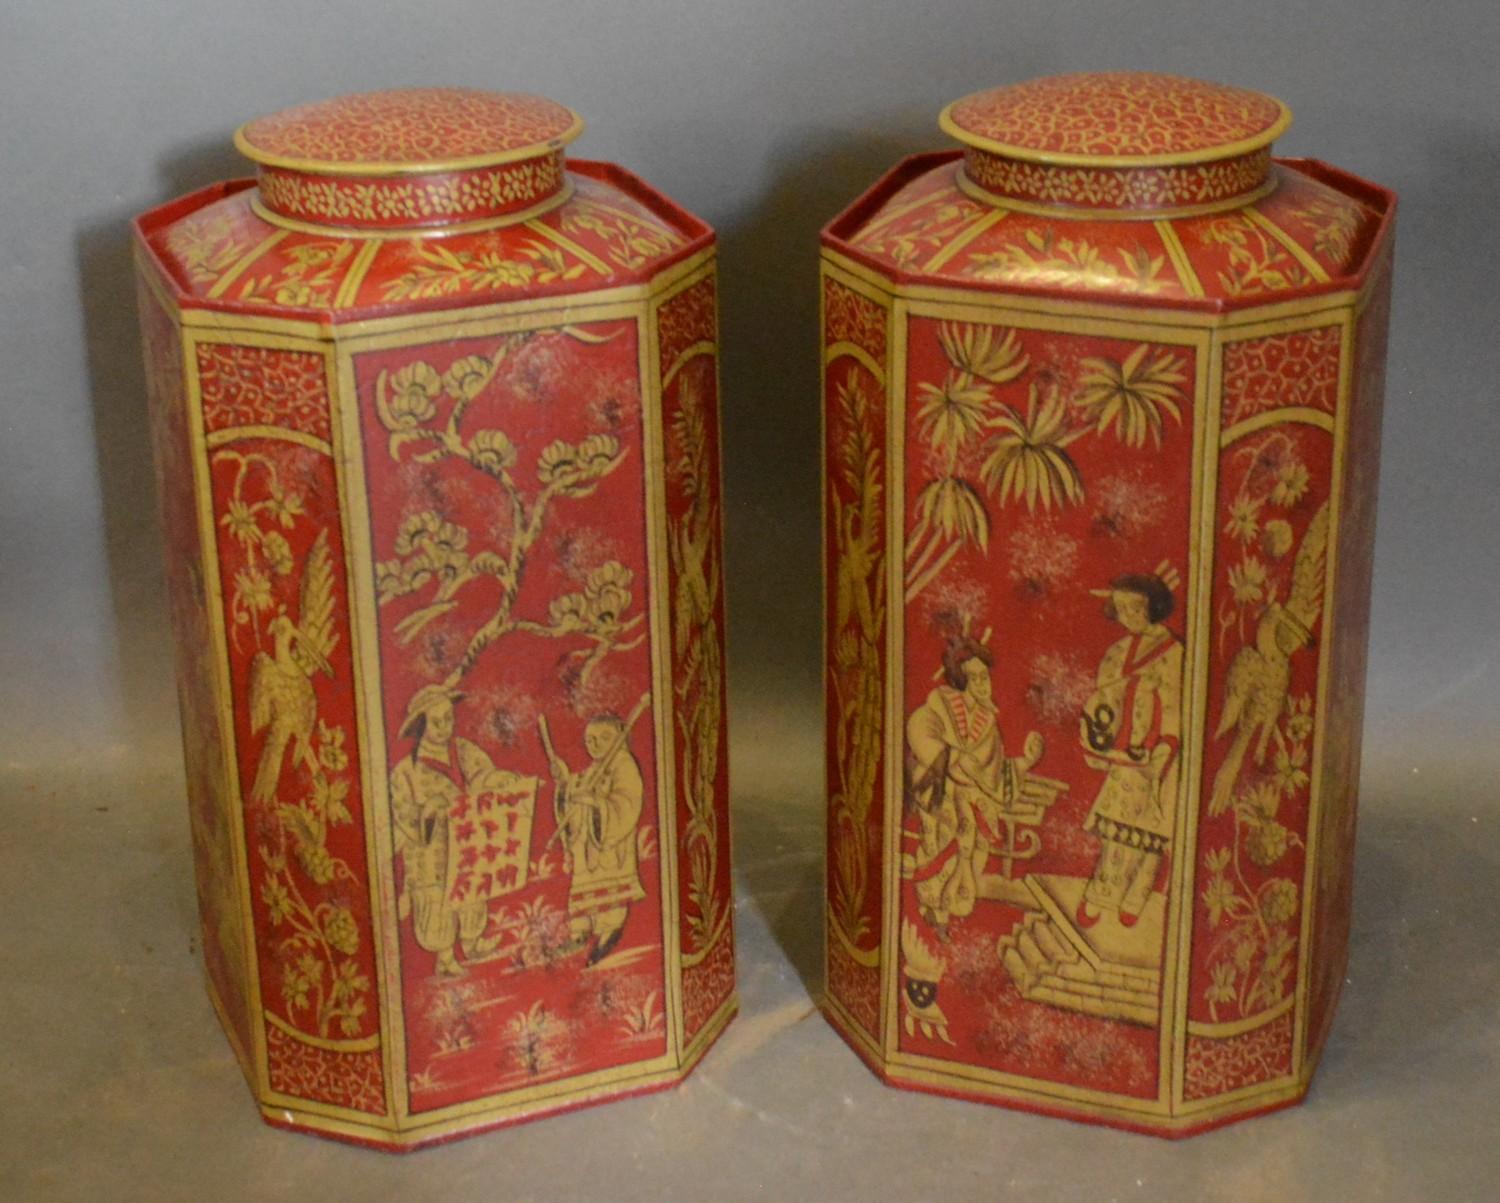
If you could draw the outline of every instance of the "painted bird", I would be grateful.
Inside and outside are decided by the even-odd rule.
[[[1208,814],[1221,815],[1231,804],[1247,752],[1254,741],[1254,764],[1263,765],[1271,736],[1280,741],[1278,722],[1285,707],[1291,679],[1291,655],[1312,643],[1312,631],[1322,611],[1329,515],[1326,501],[1311,519],[1295,558],[1290,594],[1284,605],[1272,598],[1262,612],[1257,625],[1254,644],[1243,647],[1232,661],[1226,679],[1223,708],[1214,737],[1217,741],[1233,730],[1234,740],[1213,782]]]
[[[252,734],[267,730],[250,796],[256,803],[274,803],[288,745],[292,744],[293,760],[315,770],[318,762],[311,742],[317,716],[317,699],[311,676],[319,670],[331,677],[334,673],[328,658],[339,639],[333,625],[333,576],[326,529],[319,532],[305,562],[296,621],[283,610],[267,626],[273,641],[272,653],[258,652],[251,664],[250,719]]]

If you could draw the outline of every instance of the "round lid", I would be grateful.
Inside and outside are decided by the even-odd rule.
[[[964,144],[1016,160],[1045,164],[1101,167],[1158,166],[1207,162],[1246,154],[1267,146],[1291,124],[1291,111],[1280,101],[1258,92],[1187,78],[1143,72],[1065,74],[975,93],[949,104],[940,115],[940,127]]]
[[[235,133],[235,145],[258,166],[259,193],[252,203],[267,221],[295,228],[310,227],[357,237],[390,233],[443,234],[525,220],[567,200],[571,190],[564,169],[562,148],[582,131],[583,120],[568,107],[535,95],[433,87],[358,94],[300,106],[248,122]]]
[[[235,133],[235,144],[244,155],[259,164],[325,175],[392,175],[465,170],[503,164],[555,152],[578,136],[584,125],[577,112],[541,96],[455,88],[421,88],[356,94],[299,106],[247,122]]]
[[[1269,145],[1291,122],[1291,112],[1278,100],[1253,91],[1179,77],[1149,73],[1121,72],[1055,76],[973,94],[948,105],[940,115],[940,126],[967,147],[958,183],[972,196],[1003,206],[1067,215],[1112,216],[1128,219],[1213,212],[1246,204],[1274,188]]]

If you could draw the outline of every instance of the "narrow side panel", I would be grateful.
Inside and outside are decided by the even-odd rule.
[[[667,555],[671,623],[672,705],[684,1038],[687,1048],[735,994],[735,966],[730,847],[719,411],[716,282],[711,270],[659,304],[656,313],[657,366],[660,374],[665,459]]]
[[[372,919],[365,842],[345,563],[330,435],[328,351],[316,344],[255,345],[226,336],[194,342],[194,377],[201,406],[217,548],[217,574],[228,658],[233,717],[266,1045],[268,1084],[274,1094],[370,1116],[388,1113],[379,1044]]]
[[[878,1048],[883,1037],[880,1019],[885,772],[886,647],[889,633],[885,585],[889,483],[886,404],[889,303],[825,266],[822,280],[824,448],[823,489],[825,700],[825,759],[827,810],[826,926],[827,992],[832,1004]]]
[[[1286,1080],[1295,1070],[1296,1007],[1311,817],[1318,805],[1315,775],[1327,671],[1322,616],[1337,508],[1331,504],[1344,325],[1321,315],[1249,330],[1223,343],[1221,425],[1214,531],[1217,549],[1212,596],[1207,723],[1193,892],[1194,918],[1183,1097],[1187,1105]]]

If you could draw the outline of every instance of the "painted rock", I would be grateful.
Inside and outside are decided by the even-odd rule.
[[[1393,194],[1316,160],[1273,160],[1270,143],[1291,121],[1284,104],[1254,92],[1154,74],[1090,74],[1051,78],[975,94],[946,107],[940,123],[964,148],[905,159],[824,230],[822,264],[828,849],[826,1015],[887,1082],[1168,1135],[1188,1133],[1300,1100],[1326,1039],[1346,961],[1394,206]]]
[[[714,233],[637,178],[610,164],[563,160],[582,123],[574,112],[537,96],[417,89],[347,97],[248,122],[235,137],[259,177],[214,185],[143,215],[135,224],[140,299],[166,542],[204,952],[213,1001],[268,1121],[398,1149],[678,1081],[735,1010],[727,807]]]

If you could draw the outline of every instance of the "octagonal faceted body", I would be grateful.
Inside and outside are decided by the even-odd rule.
[[[580,128],[571,111],[535,97],[441,90],[353,96],[249,123],[236,136],[260,178],[215,185],[142,216],[135,225],[140,297],[164,519],[204,951],[212,997],[265,1116],[273,1123],[404,1148],[681,1079],[735,1009],[727,807],[713,232],[633,176],[609,164],[563,161],[561,148]]]
[[[1290,120],[1279,101],[1195,81],[1133,74],[1060,77],[972,96],[945,109],[941,123],[966,149],[907,158],[829,226],[823,236],[828,853],[826,1014],[856,1050],[890,1083],[1170,1135],[1191,1132],[1300,1099],[1327,1035],[1346,957],[1394,197],[1322,162],[1271,160],[1270,141]]]

